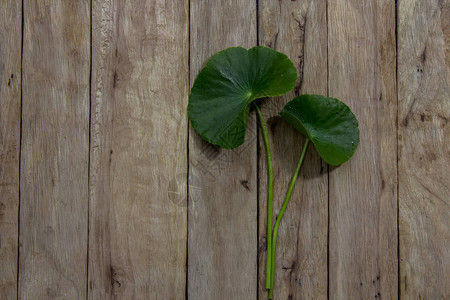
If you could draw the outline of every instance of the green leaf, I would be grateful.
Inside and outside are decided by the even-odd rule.
[[[297,78],[297,72],[289,58],[285,55],[265,47],[255,47],[248,50],[240,47],[232,47],[219,52],[212,56],[198,75],[191,90],[188,107],[188,115],[193,127],[202,138],[210,143],[217,145],[223,148],[236,148],[244,142],[251,102],[259,98],[279,96],[288,92],[294,88]]]
[[[288,102],[280,114],[285,120],[304,135],[310,138],[322,158],[330,165],[338,165],[343,163],[350,159],[354,152],[359,142],[359,135],[358,122],[355,116],[347,105],[335,98],[329,98],[318,95],[301,95]]]

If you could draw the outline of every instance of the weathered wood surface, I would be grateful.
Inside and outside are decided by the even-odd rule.
[[[255,299],[257,286],[257,146],[255,115],[251,114],[249,120],[245,143],[235,150],[224,150],[210,145],[203,141],[192,128],[190,128],[189,147],[189,204],[188,273],[188,298],[193,299]],[[224,1],[208,0],[192,0],[190,11],[190,71],[191,87],[196,76],[207,59],[216,52],[227,47],[234,46],[252,47],[256,45],[257,30],[256,25],[256,3],[243,0]]]
[[[422,0],[413,1],[399,1],[398,14],[398,66],[399,132],[399,215],[400,249],[400,296],[405,299],[450,299],[450,179],[448,175],[450,167],[450,13],[450,1]]]
[[[20,203],[20,229],[19,298],[26,299],[60,298],[71,299],[79,299],[86,296],[86,274],[88,225],[88,173],[89,151],[89,80],[90,58],[90,1],[24,1],[22,112]]]
[[[11,0],[1,0],[0,5],[0,121],[0,299],[15,299],[17,292],[18,231],[19,191],[19,166],[21,97],[21,61],[22,13],[21,1]]]
[[[173,191],[169,185],[187,174],[187,107],[189,79],[188,56],[188,1],[159,1],[145,0],[129,2],[103,0],[93,2],[92,94],[91,136],[90,204],[89,271],[89,299],[184,299],[186,278],[186,250],[187,228],[186,187],[178,186]]]
[[[311,145],[279,232],[274,299],[398,299],[449,299],[450,249],[449,115],[450,111],[450,2],[446,0],[398,0],[397,13],[394,0],[291,1],[197,0],[186,1],[141,0],[128,3],[120,0],[30,1],[0,0],[0,220],[0,299],[186,299],[266,299],[265,281],[266,189],[267,180],[265,151],[254,114],[250,116],[245,144],[234,150],[222,150],[203,142],[188,124],[186,111],[189,89],[202,66],[213,53],[230,46],[252,47],[258,43],[288,54],[300,74],[295,91],[284,97],[262,101],[262,112],[269,125],[275,176],[274,211],[277,215],[305,140],[276,115],[286,102],[299,93],[319,93],[339,98],[350,106],[360,121],[361,141],[354,157],[343,166],[327,168]]]
[[[270,47],[287,54],[293,61],[299,75],[295,90],[285,96],[262,102],[262,113],[268,124],[274,168],[274,221],[281,207],[294,171],[301,154],[304,138],[286,122],[279,117],[279,113],[287,102],[297,95],[306,93],[327,94],[327,42],[326,1],[279,1],[261,0],[259,4],[259,45]],[[287,210],[279,228],[277,244],[274,299],[327,299],[327,247],[328,199],[327,166],[320,158],[314,147],[310,145]],[[267,203],[267,166],[263,138],[260,134],[259,153],[259,258],[259,299],[267,299],[267,293],[265,289],[266,269]]]
[[[338,168],[330,167],[329,184],[329,293],[331,299],[361,299],[380,298],[393,299],[397,297],[397,147],[396,122],[397,112],[395,38],[395,2],[390,0],[373,1],[349,0],[328,1],[328,30],[329,96],[341,99],[350,106],[359,121],[360,133],[360,144],[351,160]]]

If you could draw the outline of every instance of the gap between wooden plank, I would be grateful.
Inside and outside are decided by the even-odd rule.
[[[257,120],[256,125],[256,145],[257,143],[256,158],[257,162],[256,167],[256,195],[257,209],[256,216],[257,232],[256,232],[258,240],[255,246],[257,251],[256,260],[256,264],[257,268],[256,272],[257,276],[256,289],[256,299],[260,299],[260,297],[264,294],[260,294],[259,283],[259,275],[261,271],[261,267],[259,263],[261,252],[260,254],[259,248],[260,226],[259,227],[260,213],[260,200],[261,202],[260,193],[260,166],[259,162],[261,158],[261,149],[259,146],[261,142],[260,138],[260,134],[262,134],[260,120]],[[260,24],[259,17],[260,5],[259,0],[255,0],[256,10],[256,45],[260,47],[260,40],[259,36],[260,32],[259,25]]]
[[[18,220],[17,227],[18,231],[17,240],[17,269],[16,296],[19,300],[19,290],[20,268],[20,249],[21,245],[20,240],[20,210],[21,194],[20,190],[21,176],[20,168],[21,166],[22,144],[22,115],[23,93],[23,88],[22,84],[23,78],[23,66],[24,32],[24,0],[22,0],[21,3],[21,49],[20,70],[21,74],[20,79],[21,83],[20,98],[20,134],[19,167],[18,165],[19,171],[19,191],[18,216]]]
[[[92,111],[92,6],[93,8],[92,1],[96,0],[90,0],[89,15],[90,36],[89,37],[90,42],[89,56],[90,54],[89,60],[90,58],[89,65],[89,144],[88,167],[88,196],[87,219],[87,233],[86,266],[86,300],[89,299],[89,252],[90,230],[90,215],[91,195],[90,191],[92,186],[90,186],[91,182],[90,178],[91,174],[91,145],[92,139],[91,135],[92,125],[92,119],[91,115]]]
[[[186,230],[187,234],[186,239],[186,246],[185,253],[186,251],[185,276],[185,300],[189,299],[188,298],[189,274],[189,213],[189,209],[190,205],[189,200],[190,199],[189,188],[191,182],[189,178],[190,170],[190,166],[189,162],[190,152],[189,146],[190,142],[190,122],[188,118],[186,118],[186,138],[187,136],[186,145],[186,164],[187,168],[186,181],[186,203],[187,207],[186,222]],[[187,18],[188,34],[188,83],[188,98],[190,94],[191,80],[191,26],[190,27],[191,19],[191,1],[193,0],[188,0],[188,14]]]
[[[397,132],[396,141],[396,163],[397,173],[396,171],[397,181],[397,226],[397,299],[400,299],[401,294],[400,281],[401,274],[400,271],[400,229],[399,225],[400,217],[400,209],[399,186],[399,128],[398,124],[399,116],[399,109],[397,109],[396,120],[396,134]],[[395,64],[396,62],[395,78],[396,86],[398,87],[398,26],[398,4],[397,0],[395,0],[395,47],[396,51]],[[397,108],[399,107],[398,88],[397,88],[396,98],[396,102]]]

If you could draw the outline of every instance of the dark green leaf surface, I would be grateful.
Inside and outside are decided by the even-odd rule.
[[[320,155],[326,162],[332,165],[338,165],[347,161],[353,154],[359,142],[359,135],[358,122],[355,116],[347,105],[335,98],[329,98],[318,95],[302,95],[290,101],[284,108],[280,114],[284,119],[303,134],[311,139]]]
[[[188,115],[193,127],[204,140],[224,148],[236,148],[244,142],[249,111],[251,102],[259,98],[279,96],[289,92],[295,85],[297,78],[296,70],[289,58],[285,55],[265,47],[255,47],[248,50],[240,47],[232,47],[219,52],[212,56],[198,75],[191,90],[188,107]]]

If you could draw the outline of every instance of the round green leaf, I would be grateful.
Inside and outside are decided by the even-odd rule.
[[[304,135],[310,138],[322,158],[330,165],[338,165],[343,163],[350,159],[354,152],[359,142],[359,135],[358,122],[355,116],[347,105],[335,98],[329,98],[318,95],[302,95],[293,99],[285,106],[280,114],[285,120]]]
[[[188,115],[193,127],[204,140],[224,148],[236,148],[244,142],[250,106],[251,102],[259,98],[279,96],[292,90],[297,80],[297,72],[289,58],[285,55],[265,47],[255,47],[248,50],[240,47],[232,47],[219,52],[212,56],[198,75],[191,90],[188,107]]]

